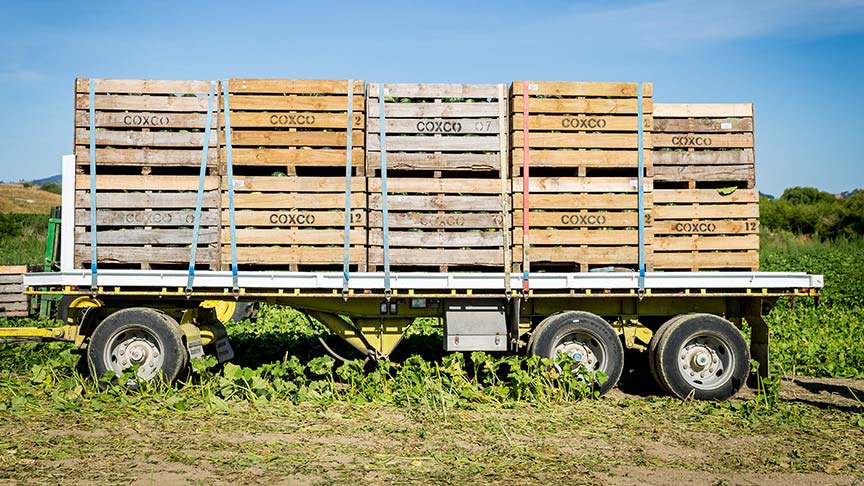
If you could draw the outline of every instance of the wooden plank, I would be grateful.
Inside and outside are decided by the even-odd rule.
[[[752,104],[678,104],[658,103],[655,108],[654,116],[658,118],[706,118],[729,117],[753,117],[754,112]]]
[[[579,247],[575,246],[549,247],[537,246],[539,247],[529,247],[529,262],[548,262],[598,264],[638,264],[638,246],[613,246]],[[513,256],[514,262],[522,262],[522,245],[514,245]]]
[[[243,95],[231,94],[230,99],[230,108],[232,112],[245,110],[270,111],[326,111],[345,112],[347,117],[347,107],[348,101],[347,96],[331,96],[323,95],[307,96],[289,95],[285,96],[257,95]],[[353,106],[359,109],[365,101],[362,94],[353,96]]]
[[[237,248],[238,262],[244,264],[283,264],[292,263],[314,265],[341,264],[344,251],[342,247],[293,247],[271,246],[241,246]],[[351,263],[366,262],[366,248],[358,246],[349,248],[349,259]],[[230,252],[222,251],[222,264],[230,263]]]
[[[656,235],[666,235],[717,234],[759,234],[759,222],[757,219],[737,220],[711,220],[689,219],[687,220],[656,220],[652,226],[652,232]]]
[[[578,192],[606,193],[610,192],[627,193],[638,193],[638,183],[637,178],[621,177],[529,177],[529,190],[533,193]],[[512,189],[514,193],[521,193],[523,188],[523,177],[512,177]],[[644,191],[652,191],[653,184],[650,178],[646,178],[643,182]]]
[[[332,147],[343,147],[347,145],[347,137],[345,131],[267,131],[237,130],[232,132],[232,144],[238,147],[245,146],[265,146],[272,147],[287,146]],[[362,147],[364,143],[364,133],[360,130],[352,130],[352,142],[355,146]]]
[[[409,178],[388,178],[388,193],[393,194],[406,192],[419,193],[499,194],[501,194],[500,179],[467,179],[463,178],[455,179]],[[370,193],[381,193],[381,178],[368,178],[368,189]]]
[[[551,211],[545,210],[539,211],[535,210],[530,212],[529,222],[531,227],[555,227],[568,228],[585,227],[589,228],[604,227],[636,227],[638,223],[638,213],[634,212],[589,211]],[[523,212],[520,208],[513,211],[513,221],[514,227],[522,225],[522,218]]]
[[[723,236],[710,236],[698,235],[678,237],[659,237],[655,239],[653,247],[654,251],[698,251],[702,252],[720,250],[759,250],[759,235],[753,234],[751,235]]]
[[[538,131],[561,131],[565,132],[576,131],[629,131],[636,132],[638,128],[638,116],[608,116],[574,115],[563,116],[557,115],[550,115],[538,116],[529,114],[529,132]],[[522,113],[516,113],[512,115],[511,128],[520,132],[524,125],[524,118]],[[652,127],[651,117],[644,117],[644,130],[651,131]]]
[[[8,284],[3,284],[0,288],[0,294],[19,294],[25,291],[28,288],[22,284],[23,278],[19,278],[16,283]]]
[[[145,128],[158,130],[169,129],[204,129],[206,125],[206,113],[168,113],[146,112],[100,112],[96,112],[95,121],[96,127],[136,129]],[[75,110],[75,121],[76,127],[90,127],[89,111],[81,110]],[[213,115],[211,127],[215,129],[218,125],[218,117]]]
[[[136,175],[124,175],[102,174],[97,173],[96,180],[96,191],[115,190],[131,191],[135,190],[184,191],[197,191],[199,186],[199,176],[186,176]],[[90,175],[77,173],[75,183],[77,190],[90,190]],[[203,189],[207,191],[219,189],[220,178],[216,176],[205,176]]]
[[[578,132],[562,133],[530,132],[529,137],[529,145],[530,149],[554,148],[588,148],[611,149],[636,149],[638,145],[638,137],[636,133],[586,133]],[[521,129],[511,134],[510,144],[512,148],[522,148],[524,140]],[[652,148],[652,135],[648,133],[643,136],[644,147],[648,149]]]
[[[715,166],[656,166],[654,169],[654,180],[659,182],[662,181],[715,181],[719,182],[728,181],[747,181],[752,186],[755,182],[755,167],[752,165],[719,165]]]
[[[293,79],[264,79],[242,78],[233,78],[228,80],[229,93],[244,94],[244,93],[275,94],[339,94],[348,95],[348,80],[315,80]],[[353,80],[353,93],[358,94],[364,93],[364,80]]]
[[[266,229],[247,229],[241,228],[236,230],[236,240],[238,245],[344,245],[345,234],[343,230],[329,229],[289,229],[285,228],[275,229],[270,228]],[[349,239],[351,244],[366,244],[366,234],[364,230],[354,229],[349,232]],[[227,228],[222,230],[222,242],[230,241],[230,232]]]
[[[459,118],[466,117],[477,118],[498,116],[498,103],[475,103],[459,102],[437,103],[385,103],[385,112],[386,118]],[[380,116],[380,104],[375,100],[370,99],[367,105],[367,120]]]
[[[319,194],[317,193],[335,192],[344,193],[346,186],[345,177],[301,177],[247,176],[233,176],[235,192],[293,192]],[[363,177],[352,177],[350,191],[355,192],[364,192],[367,188]],[[222,188],[227,191],[228,183],[227,177],[222,179]]]
[[[499,249],[464,249],[412,248],[390,248],[389,253],[391,265],[427,265],[438,266],[443,265],[498,266],[503,265],[503,251]],[[383,249],[378,247],[371,247],[368,254],[370,264],[379,265],[383,263]]]
[[[421,83],[384,83],[384,96],[396,98],[426,98],[435,99],[439,98],[460,99],[474,99],[481,98],[496,99],[498,95],[498,85],[494,84],[443,84]],[[367,98],[378,100],[380,83],[368,83],[367,88]]]
[[[194,226],[195,210],[170,210],[166,211],[142,210],[103,210],[97,209],[97,226],[101,227],[110,226],[136,227],[138,226],[159,227]],[[217,210],[213,209],[209,210],[204,209],[201,214],[200,222],[201,226],[213,226],[219,224],[219,216]],[[86,209],[77,209],[75,213],[75,225],[90,227],[90,211]]]
[[[235,148],[232,152],[233,165],[244,166],[287,166],[326,167],[344,167],[346,163],[346,149],[315,149],[263,148]],[[357,165],[362,165],[364,158],[364,151],[362,147],[352,149],[352,162]],[[221,159],[225,160],[224,151]]]
[[[386,132],[389,140],[390,134],[400,134],[425,135],[430,134],[453,135],[474,134],[493,135],[497,136],[499,132],[499,120],[495,118],[399,118],[393,119],[389,118],[385,120]],[[368,133],[380,133],[380,119],[371,117],[368,121]]]
[[[397,213],[388,213],[389,221],[388,228],[395,229],[411,228],[424,229],[477,229],[502,228],[503,214],[487,213],[473,213],[453,212],[444,214],[415,212],[407,213]],[[369,215],[369,227],[374,228],[383,227],[383,214],[379,211],[372,211]]]
[[[347,117],[346,113],[310,112],[292,112],[288,113],[278,112],[235,112],[231,112],[231,128],[292,128],[315,129],[346,129]],[[355,110],[352,116],[352,127],[360,130],[364,129],[365,119],[363,113]]]
[[[260,211],[240,210],[235,210],[235,222],[238,227],[248,226],[263,227],[338,227],[344,225],[344,210],[320,211],[289,211],[273,209]],[[367,219],[365,210],[357,209],[351,211],[350,225],[365,227]],[[229,213],[226,209],[222,211],[222,223],[227,225],[229,221]]]
[[[8,294],[0,294],[0,302],[2,307],[7,307],[2,304],[9,303],[19,303],[24,302],[26,304],[28,297],[21,294]]]
[[[634,229],[624,230],[600,229],[584,229],[531,229],[528,235],[529,244],[535,245],[569,247],[577,245],[596,246],[607,246],[638,245],[638,231]],[[523,238],[522,227],[516,226],[513,231],[513,241],[522,242]],[[645,242],[650,244],[650,234]]]
[[[575,210],[585,209],[608,210],[635,210],[638,206],[638,194],[594,194],[590,193],[572,194],[554,194],[532,193],[529,201],[532,208]],[[521,189],[513,194],[513,208],[522,208],[522,196]],[[645,200],[646,205],[652,204],[652,194],[645,193]]]
[[[273,209],[286,210],[294,208],[314,209],[329,208],[345,208],[345,194],[319,194],[315,195],[290,193],[237,193],[235,197],[235,209],[263,209],[268,210]],[[366,195],[361,193],[351,193],[351,207],[365,207]],[[222,208],[228,208],[228,193],[222,193]]]
[[[473,170],[477,171],[486,170],[500,170],[500,156],[496,154],[429,154],[407,153],[391,153],[387,153],[388,169],[397,170]],[[380,152],[369,152],[366,157],[367,168],[371,171],[380,167]]]
[[[162,264],[171,263],[188,264],[191,256],[191,247],[169,247],[121,246],[108,246],[98,245],[97,250],[97,258],[100,263],[140,264],[142,261],[151,264]],[[215,263],[217,254],[217,248],[199,247],[196,253],[196,260],[198,264],[203,265]],[[76,265],[90,264],[91,250],[89,245],[75,245],[75,257]]]
[[[97,230],[97,245],[120,245],[124,246],[141,245],[191,245],[193,237],[193,229],[145,229]],[[218,233],[216,228],[210,227],[199,228],[199,246],[217,242]],[[91,244],[91,233],[88,228],[78,227],[75,233],[75,244]]]
[[[599,168],[635,168],[638,164],[638,152],[627,150],[543,150],[529,149],[530,167],[576,167]],[[521,169],[523,148],[512,149],[511,161],[514,169]],[[645,151],[644,156],[644,167],[652,167],[652,151]]]
[[[0,275],[17,275],[22,274],[27,272],[27,265],[4,265],[0,267]]]
[[[467,211],[501,211],[501,196],[457,196],[437,195],[433,196],[421,195],[388,195],[388,206],[390,211],[435,211],[439,210],[446,211],[460,210]],[[382,194],[369,194],[369,209],[381,209]]]
[[[149,208],[153,209],[162,208],[184,209],[196,207],[196,192],[179,193],[102,193],[96,192],[97,209],[136,209]],[[76,207],[83,208],[90,208],[90,192],[76,191]],[[215,207],[218,203],[219,194],[215,191],[204,192],[203,201],[203,207]]]
[[[150,132],[107,130],[96,130],[96,145],[147,147],[179,147],[202,148],[205,140],[203,132]],[[77,128],[76,133],[76,140],[80,141],[87,140],[89,145],[89,128]],[[209,142],[210,147],[218,145],[218,132],[211,131]],[[199,154],[199,166],[200,164],[200,152]]]
[[[653,216],[655,221],[672,219],[681,220],[706,219],[759,218],[759,209],[758,204],[732,204],[726,205],[718,204],[716,205],[678,205],[670,206],[662,205],[654,206],[653,210]]]
[[[730,194],[724,195],[714,189],[656,189],[653,195],[655,204],[674,203],[693,203],[716,204],[751,203],[758,203],[759,199],[759,194],[757,189],[738,189]]]
[[[753,149],[745,149],[741,150],[704,151],[666,150],[654,150],[652,155],[654,167],[665,165],[684,165],[688,166],[705,165],[753,165],[755,158]]]
[[[101,111],[171,112],[199,112],[206,113],[208,106],[208,96],[191,97],[185,96],[149,96],[127,95],[95,95],[96,110]],[[76,110],[89,110],[90,105],[89,94],[77,94],[76,99]]]
[[[654,269],[714,269],[737,268],[749,268],[755,271],[758,267],[759,259],[758,251],[748,252],[657,252],[653,255]]]
[[[655,112],[654,119],[654,132],[679,133],[719,133],[742,132],[753,132],[753,118],[658,118]]]
[[[391,248],[402,247],[408,247],[424,249],[435,248],[459,248],[468,247],[472,248],[481,247],[501,247],[504,243],[504,236],[502,232],[473,231],[447,232],[391,231],[389,235]],[[383,246],[383,232],[378,229],[369,229],[369,246]]]
[[[531,97],[529,101],[529,113],[571,114],[638,114],[637,98],[582,98],[574,99],[536,98]],[[511,114],[522,113],[522,96],[512,96],[511,101]],[[643,115],[651,115],[653,108],[652,102],[649,97],[643,101]]]
[[[563,82],[545,81],[529,81],[529,95],[579,96],[596,97],[638,97],[638,83],[618,82],[579,82],[567,81]],[[511,85],[511,96],[519,96],[523,95],[523,81],[514,81]],[[653,83],[643,83],[643,97],[651,97],[653,93]]]
[[[25,270],[20,273],[12,275],[4,275],[0,274],[0,292],[6,292],[7,286],[19,284],[23,281],[23,273],[27,272]]]
[[[125,93],[148,94],[186,94],[193,93],[208,94],[210,89],[210,82],[198,80],[149,80],[127,79],[95,79],[94,88],[95,93]],[[76,93],[89,93],[89,78],[76,78]],[[220,89],[217,83],[216,91]]]
[[[97,164],[101,166],[109,165],[118,166],[151,166],[158,167],[162,166],[175,167],[200,167],[202,153],[201,146],[183,150],[171,150],[167,149],[153,150],[141,150],[137,148],[125,148],[121,149],[107,148],[97,148],[96,153]],[[89,164],[89,147],[80,145],[75,147],[76,164],[83,165]],[[208,166],[214,166],[218,164],[219,158],[219,150],[209,150],[207,160]]]
[[[654,147],[659,148],[692,148],[709,150],[727,148],[753,148],[753,133],[727,134],[695,134],[655,133],[653,136]]]

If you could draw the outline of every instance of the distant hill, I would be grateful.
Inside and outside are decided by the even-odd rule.
[[[36,186],[26,187],[22,184],[15,184],[5,183],[0,185],[0,213],[49,214],[52,206],[59,206],[61,203],[61,196],[44,190]]]
[[[834,195],[839,199],[845,199],[853,196],[862,191],[862,189],[857,189],[850,191],[845,191]]]
[[[52,176],[41,179],[36,179],[30,182],[34,185],[39,186],[50,183],[54,183],[61,184],[62,182],[62,174],[58,174]]]
[[[764,197],[770,200],[776,199],[775,198],[775,196],[766,193],[762,193],[760,190],[759,195],[760,197]]]

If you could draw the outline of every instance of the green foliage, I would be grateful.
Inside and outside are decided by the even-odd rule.
[[[35,214],[6,214],[0,213],[0,265],[35,264],[39,264],[43,261],[47,234],[48,216]]]
[[[832,194],[812,188],[795,187],[786,190],[780,198],[771,201],[764,197],[760,198],[760,216],[762,228],[772,232],[783,231],[829,239],[841,237],[854,238],[864,236],[864,191],[858,191],[852,196],[845,199],[839,199]]]
[[[59,183],[53,182],[43,184],[39,188],[45,191],[56,194],[62,194],[62,187]]]

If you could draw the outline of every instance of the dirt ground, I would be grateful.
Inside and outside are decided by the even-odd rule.
[[[239,405],[228,415],[214,415],[202,410],[151,413],[129,410],[64,413],[53,412],[17,414],[0,411],[0,484],[42,483],[61,484],[295,484],[546,484],[563,481],[580,484],[647,485],[686,484],[739,485],[765,484],[802,485],[864,485],[864,403],[864,380],[800,378],[782,383],[781,396],[785,405],[779,412],[744,414],[753,391],[745,391],[729,406],[641,396],[616,390],[604,399],[550,407],[484,408],[457,410],[407,409],[381,405],[334,404],[326,408],[289,404]]]

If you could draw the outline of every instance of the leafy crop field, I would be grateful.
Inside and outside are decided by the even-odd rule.
[[[77,355],[62,344],[0,344],[0,482],[181,484],[186,483],[381,484],[410,482],[445,484],[481,483],[544,484],[566,478],[589,484],[860,484],[864,479],[864,307],[861,295],[864,271],[864,237],[840,235],[830,240],[778,232],[762,234],[762,270],[824,273],[828,284],[818,304],[807,297],[779,303],[767,318],[772,331],[772,375],[759,390],[748,390],[726,403],[681,402],[659,395],[646,372],[631,369],[609,396],[596,400],[590,378],[565,370],[560,374],[542,360],[472,353],[444,356],[441,350],[441,328],[435,320],[418,320],[390,363],[373,366],[360,361],[338,362],[327,356],[316,335],[349,356],[349,350],[290,309],[276,306],[262,307],[257,323],[231,323],[228,328],[237,357],[221,368],[211,358],[195,362],[197,371],[178,385],[142,384],[133,389],[89,380],[78,373]],[[27,227],[45,226],[34,218],[9,242],[26,239]],[[26,320],[1,325],[33,325]],[[30,257],[24,249],[15,263]],[[42,248],[30,255],[38,262]]]

